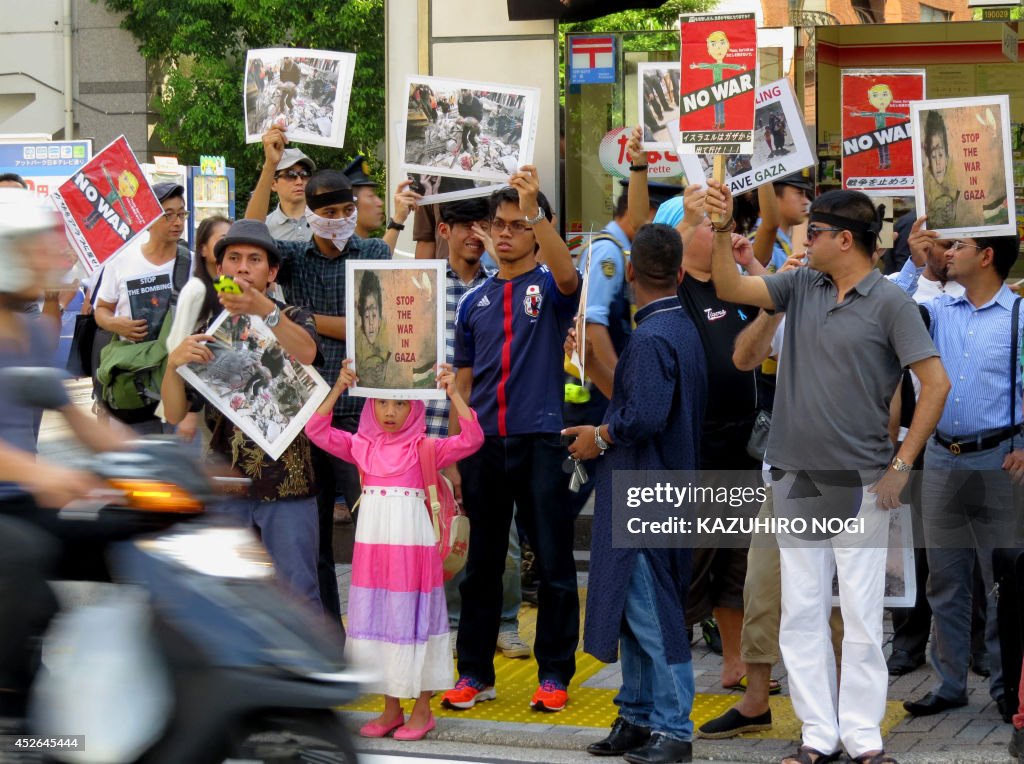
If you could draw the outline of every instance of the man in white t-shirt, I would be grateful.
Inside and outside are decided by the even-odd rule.
[[[192,261],[184,242],[180,242],[188,216],[184,200],[184,187],[174,183],[158,183],[153,189],[164,210],[163,215],[150,227],[148,238],[140,237],[104,267],[95,304],[95,318],[98,326],[105,331],[120,335],[122,339],[137,342],[153,341],[159,334],[163,319],[169,308],[174,284],[180,289],[192,272]],[[156,402],[152,406],[130,411],[113,411],[109,412],[141,434],[162,432],[160,420],[155,417]],[[179,262],[179,251],[183,259]]]

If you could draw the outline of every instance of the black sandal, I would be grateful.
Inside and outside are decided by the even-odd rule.
[[[829,754],[824,753],[808,746],[800,746],[797,751],[796,754],[784,757],[782,761],[794,761],[798,764],[829,764],[838,760],[842,754],[841,749]],[[864,764],[883,764],[870,761]],[[810,758],[813,756],[817,758]]]
[[[889,756],[884,750],[873,754],[865,754],[851,759],[856,764],[898,764],[897,760]]]

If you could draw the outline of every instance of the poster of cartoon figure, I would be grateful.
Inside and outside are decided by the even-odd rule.
[[[849,69],[841,71],[842,135],[842,175],[844,188],[862,191],[870,195],[898,195],[913,192],[914,180],[911,146],[910,103],[925,98],[925,71],[921,69]]]
[[[704,14],[683,16],[681,20],[681,75],[679,105],[680,150],[689,153],[716,153],[735,154],[752,153],[757,67],[756,21],[753,14]]]
[[[1016,216],[1013,183],[1008,95],[920,101],[911,104],[912,141],[917,209],[927,215],[927,228],[939,231],[944,238],[1011,235],[1016,233]]]
[[[444,357],[445,299],[446,286],[443,265],[440,261],[350,261],[346,262],[346,327],[347,347],[359,382],[349,390],[351,395],[397,399],[443,399],[444,392],[436,388],[437,362]]]

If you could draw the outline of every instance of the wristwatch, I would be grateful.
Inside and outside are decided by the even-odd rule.
[[[401,231],[405,229],[405,225],[396,221],[393,218],[388,221],[387,225],[387,229],[392,230]]]
[[[279,325],[281,314],[280,307],[275,304],[271,312],[264,318],[264,322],[268,328],[272,329]]]
[[[898,456],[892,460],[891,466],[895,471],[903,473],[908,473],[912,471],[913,465],[904,461]]]
[[[601,437],[600,432],[600,426],[595,427],[594,435],[595,443],[602,453],[610,448],[611,444],[606,441]]]
[[[532,226],[539,223],[546,218],[546,216],[543,209],[539,207],[538,212],[536,216],[532,218],[524,217],[525,222]]]

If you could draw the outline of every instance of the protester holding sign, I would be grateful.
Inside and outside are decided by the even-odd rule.
[[[316,568],[318,552],[318,528],[312,458],[309,441],[301,431],[277,460],[271,457],[223,413],[208,403],[205,418],[212,435],[210,449],[251,480],[244,497],[232,498],[221,509],[247,527],[257,528],[282,581],[317,613],[323,613]],[[303,364],[312,364],[319,353],[313,314],[302,308],[277,304],[265,295],[267,287],[275,278],[281,263],[278,248],[263,223],[244,219],[233,224],[226,235],[216,244],[215,251],[220,273],[231,277],[241,290],[239,294],[221,293],[220,303],[233,316],[261,316],[285,351]],[[184,419],[191,405],[180,369],[190,364],[209,365],[217,356],[207,344],[216,341],[212,335],[191,335],[170,353],[161,391],[166,419],[174,425]]]
[[[187,282],[193,269],[192,255],[181,239],[189,212],[185,208],[183,187],[173,183],[161,183],[153,187],[164,213],[151,228],[147,241],[135,240],[111,262],[105,266],[95,308],[95,318],[99,327],[120,337],[103,350],[97,376],[101,383],[104,404],[111,414],[141,434],[163,432],[163,426],[156,414],[160,385],[158,380],[150,391],[152,398],[135,407],[117,396],[117,367],[130,368],[125,354],[146,352],[147,344],[162,343],[159,337],[173,301]]]
[[[474,411],[467,405],[455,386],[455,377],[447,363],[438,368],[437,386],[446,393],[461,425],[459,435],[436,439],[426,437],[425,405],[419,400],[370,399],[362,412],[358,431],[354,434],[331,426],[334,401],[358,380],[347,359],[333,389],[306,427],[310,438],[326,452],[357,465],[363,477],[360,519],[356,532],[348,606],[347,656],[356,666],[374,667],[382,678],[370,689],[385,694],[384,712],[360,728],[363,737],[384,737],[392,733],[397,740],[420,740],[436,726],[429,704],[432,692],[452,687],[451,645],[444,593],[442,562],[424,493],[427,483],[420,455],[422,447],[434,449],[436,468],[444,468],[472,455],[483,444],[484,436]],[[416,702],[406,721],[400,699],[412,697]]]

